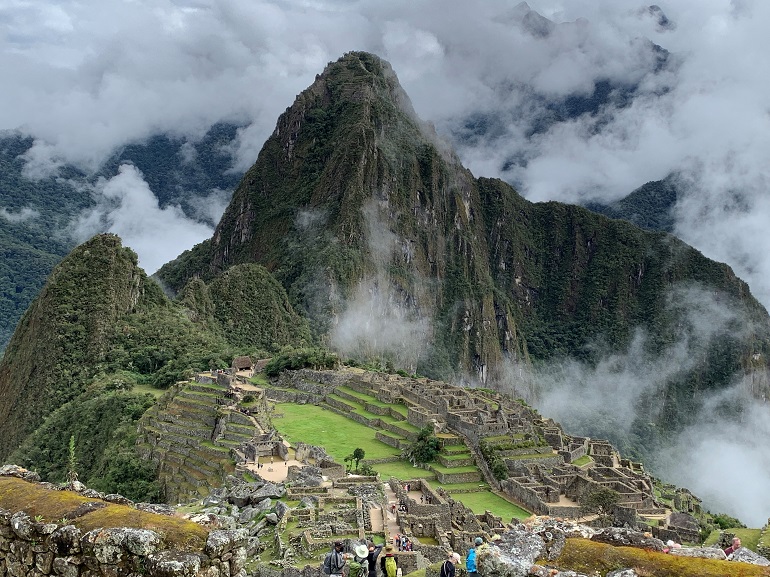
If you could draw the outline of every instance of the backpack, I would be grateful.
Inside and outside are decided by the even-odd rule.
[[[365,559],[361,560],[357,556],[351,561],[349,563],[349,570],[348,577],[368,577],[368,569],[366,564]]]
[[[397,577],[397,565],[395,557],[391,556],[385,556],[385,577]]]
[[[327,575],[331,575],[332,573],[331,561],[332,553],[330,552],[326,554],[326,555],[323,562],[323,573]]]

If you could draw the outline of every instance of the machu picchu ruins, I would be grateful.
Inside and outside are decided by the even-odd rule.
[[[151,410],[141,423],[143,454],[157,462],[169,502],[199,498],[230,475],[248,479],[260,474],[265,462],[275,461],[274,468],[286,462],[288,478],[307,479],[314,476],[297,476],[301,467],[308,466],[319,473],[308,488],[292,483],[291,494],[323,495],[320,478],[338,485],[344,482],[346,468],[321,450],[302,443],[292,446],[279,435],[281,414],[274,406],[278,402],[316,405],[374,429],[376,439],[400,451],[412,444],[420,430],[428,426],[441,442],[441,449],[435,461],[415,469],[415,479],[390,480],[400,506],[395,519],[400,531],[444,545],[449,531],[460,541],[466,533],[482,532],[478,519],[484,517],[487,536],[511,523],[511,518],[492,521],[495,513],[455,507],[476,491],[490,492],[532,514],[577,519],[586,516],[580,505],[582,495],[598,488],[611,488],[620,495],[615,514],[630,526],[650,525],[654,534],[678,540],[693,536],[681,525],[669,525],[671,511],[656,498],[652,479],[639,464],[622,458],[607,441],[567,435],[559,425],[521,402],[487,389],[462,388],[439,381],[354,369],[284,371],[279,378],[256,387],[250,380],[254,366],[244,362],[231,370],[198,375],[194,382],[179,384],[161,401],[163,420],[158,420]],[[399,482],[408,481],[423,494],[423,502],[399,492]],[[698,502],[693,497],[681,513],[697,512]],[[322,537],[319,532],[306,535],[314,541]],[[385,517],[388,507],[375,502]],[[378,462],[402,459],[396,455]],[[364,464],[377,465],[378,461],[364,460]],[[327,544],[334,534],[324,534]],[[452,507],[463,510],[453,516]]]

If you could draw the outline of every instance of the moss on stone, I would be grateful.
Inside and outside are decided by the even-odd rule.
[[[37,484],[13,477],[1,477],[0,482],[0,507],[13,512],[23,511],[33,518],[39,517],[46,522],[74,525],[84,532],[97,528],[128,527],[148,529],[158,533],[167,547],[181,550],[198,551],[203,549],[208,535],[208,530],[197,524],[179,517],[162,515],[141,511],[132,507],[105,502],[105,506],[73,519],[68,518],[85,503],[102,502],[97,499],[90,499],[71,491],[54,491]],[[67,522],[60,522],[66,518]]]

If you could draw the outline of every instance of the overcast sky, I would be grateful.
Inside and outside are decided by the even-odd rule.
[[[710,257],[729,263],[767,307],[770,303],[769,89],[770,3],[765,0],[676,0],[658,3],[664,15],[632,0],[531,0],[530,6],[558,25],[544,38],[521,25],[516,1],[463,2],[458,0],[294,0],[189,0],[4,0],[0,5],[0,128],[20,128],[39,139],[30,158],[30,174],[41,174],[63,160],[94,168],[117,146],[163,130],[195,138],[217,120],[236,120],[249,126],[241,132],[235,164],[240,171],[251,165],[279,115],[328,63],[350,50],[370,50],[390,61],[419,114],[451,141],[471,116],[481,113],[494,120],[494,131],[470,142],[454,142],[463,160],[477,176],[502,176],[532,200],[617,199],[644,183],[680,170],[689,187],[677,208],[677,234]],[[181,211],[160,208],[138,170],[125,169],[113,179],[95,186],[94,194],[105,201],[101,212],[85,215],[78,224],[85,231],[97,215],[135,249],[148,273],[212,233],[209,227],[188,221]],[[543,102],[590,91],[597,79],[638,88],[633,102],[623,108],[607,107],[599,115],[557,123],[531,137],[531,120],[543,113]],[[648,40],[672,53],[667,68],[656,71]]]

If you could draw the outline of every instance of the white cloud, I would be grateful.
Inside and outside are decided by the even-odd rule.
[[[37,139],[26,160],[29,177],[44,177],[65,161],[95,168],[115,147],[160,131],[196,136],[217,120],[239,119],[249,125],[238,132],[236,169],[245,171],[274,127],[277,117],[329,62],[350,50],[370,50],[391,61],[418,114],[447,136],[462,134],[467,138],[454,142],[463,160],[476,175],[505,177],[532,200],[617,199],[644,183],[684,168],[685,196],[677,208],[677,233],[710,257],[729,262],[766,306],[770,304],[770,173],[770,108],[766,56],[770,51],[770,4],[762,0],[673,0],[660,6],[677,27],[665,30],[638,0],[531,0],[530,6],[558,24],[547,37],[530,33],[505,2],[338,0],[64,0],[60,2],[9,0],[0,4],[0,64],[4,83],[0,95],[0,129],[22,128]],[[135,249],[149,272],[211,234],[207,227],[186,221],[175,206],[161,210],[138,171],[124,166],[120,174],[96,187],[99,208],[80,219],[81,231],[95,231],[105,224]],[[571,93],[587,96],[598,79],[638,88],[632,103],[611,102],[595,115],[534,127],[535,120],[553,115],[548,103]],[[655,73],[656,58],[645,38],[672,52],[671,66]],[[200,205],[211,217],[221,210],[222,198],[215,193]],[[471,121],[491,126],[483,135],[468,129]]]
[[[131,165],[121,165],[117,175],[109,180],[101,179],[94,188],[95,207],[80,217],[74,225],[74,233],[81,242],[100,232],[111,232],[120,236],[124,245],[133,249],[139,257],[139,263],[150,275],[164,264],[179,255],[181,251],[211,237],[213,229],[196,221],[188,219],[178,206],[160,208],[157,199],[137,169]]]
[[[40,214],[37,210],[27,207],[25,207],[17,211],[10,211],[6,208],[0,206],[0,217],[12,223],[19,223],[38,218]]]

